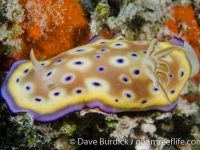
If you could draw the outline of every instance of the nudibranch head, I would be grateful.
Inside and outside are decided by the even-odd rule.
[[[178,40],[178,46],[177,42],[173,43],[167,42],[158,42],[157,40],[149,41],[127,41],[122,35],[118,34],[111,39],[105,39],[100,36],[96,36],[86,45],[75,48],[60,54],[48,60],[38,62],[32,50],[30,54],[30,60],[22,60],[14,62],[2,85],[1,90],[2,95],[7,105],[11,111],[15,113],[20,112],[28,112],[32,114],[36,120],[44,122],[52,121],[75,111],[79,111],[85,107],[92,108],[98,107],[101,110],[108,113],[113,113],[123,111],[134,111],[156,109],[167,111],[173,109],[176,105],[176,100],[185,84],[191,75],[196,73],[198,66],[194,60],[194,53],[187,54],[190,49],[187,44],[183,43]]]

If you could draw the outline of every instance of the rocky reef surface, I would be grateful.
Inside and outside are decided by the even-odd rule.
[[[31,48],[35,48],[36,56],[40,61],[49,58],[69,49],[81,45],[86,44],[93,35],[101,35],[107,38],[112,37],[115,33],[120,32],[129,40],[151,40],[156,37],[161,41],[169,40],[171,37],[176,36],[191,44],[200,59],[200,52],[199,0],[156,0],[152,2],[151,0],[64,0],[52,1],[44,0],[0,0],[0,79],[2,83],[12,62],[21,59],[28,59],[28,54]],[[24,113],[12,114],[8,109],[2,98],[0,102],[0,149],[4,150],[39,149],[77,150],[88,149],[110,149],[123,150],[121,149],[152,150],[170,149],[173,150],[196,150],[200,149],[200,113],[199,109],[200,105],[199,101],[200,89],[200,73],[192,79],[189,80],[178,99],[177,107],[171,112],[152,111],[132,112],[128,112],[113,114],[107,114],[102,112],[97,109],[87,109],[71,114],[53,122],[47,123],[35,122],[30,114]],[[181,144],[173,142],[178,140],[191,141],[194,143]],[[148,143],[151,139],[160,142]],[[60,41],[56,42],[59,37]],[[171,144],[167,144],[170,140]]]

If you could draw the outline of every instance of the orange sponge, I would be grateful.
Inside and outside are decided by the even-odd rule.
[[[176,35],[180,35],[180,39],[181,38],[185,41],[186,41],[192,46],[196,53],[199,59],[200,59],[200,44],[198,41],[200,38],[200,28],[195,17],[195,13],[192,7],[190,6],[176,6],[168,10],[168,13],[171,13],[172,17],[172,18],[167,20],[165,23],[166,26]]]
[[[62,0],[58,1],[46,0],[20,0],[21,4],[25,9],[25,16],[24,21],[20,24],[25,32],[20,36],[23,41],[23,49],[16,55],[17,59],[22,59],[29,58],[29,53],[32,48],[36,54],[37,60],[44,57],[49,58],[74,47],[85,44],[90,39],[89,32],[89,22],[86,20],[82,6],[75,0]]]

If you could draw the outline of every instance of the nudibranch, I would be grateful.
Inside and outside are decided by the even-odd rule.
[[[176,100],[188,79],[196,74],[199,69],[199,62],[191,46],[184,42],[180,39],[174,38],[168,42],[159,42],[155,39],[151,41],[128,41],[121,34],[117,34],[111,39],[105,39],[100,36],[96,36],[87,44],[67,51],[50,59],[43,61],[38,61],[35,57],[32,49],[30,53],[30,60],[19,60],[13,64],[2,85],[1,89],[1,93],[9,109],[14,113],[21,112],[28,112],[32,114],[36,120],[44,122],[55,120],[70,113],[81,110],[84,108],[98,108],[102,111],[108,113],[113,113],[125,111],[135,111],[155,109],[166,111],[172,110],[176,105]]]

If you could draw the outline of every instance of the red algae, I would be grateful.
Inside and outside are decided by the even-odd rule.
[[[174,37],[172,36],[177,36],[186,41],[192,46],[196,53],[199,59],[200,59],[200,43],[198,42],[200,38],[200,28],[195,17],[195,12],[191,6],[176,6],[168,10],[168,13],[170,13],[172,17],[165,22],[165,24],[173,34],[172,34],[170,38]]]
[[[116,34],[110,31],[101,31],[100,35],[104,38],[111,38]]]
[[[192,79],[191,77],[191,81],[192,81],[197,84],[199,84],[200,82],[200,69],[199,71]]]
[[[199,100],[199,98],[198,94],[193,94],[195,95],[180,95],[182,99],[186,99],[189,103],[191,103],[195,102]]]

